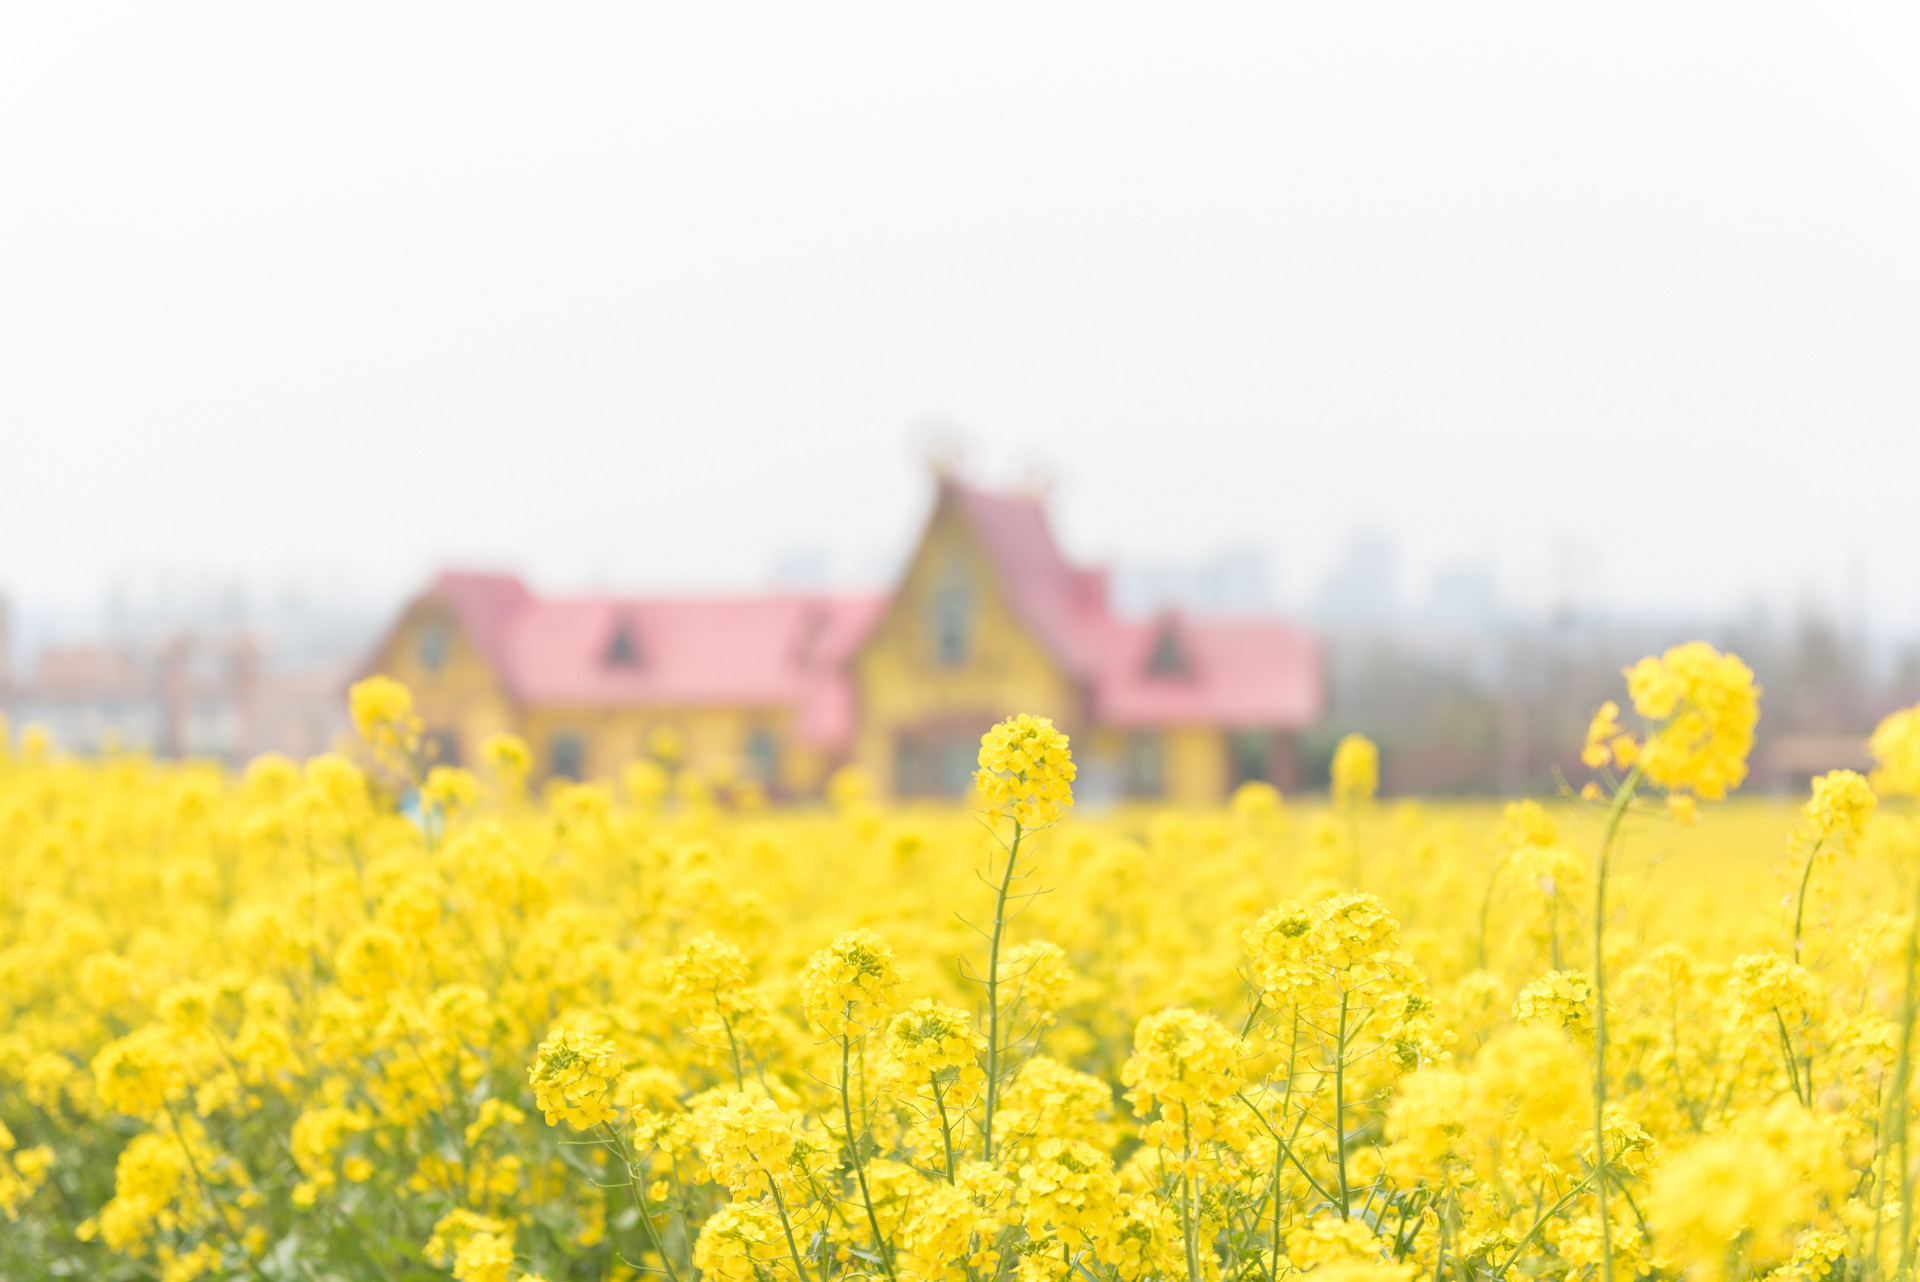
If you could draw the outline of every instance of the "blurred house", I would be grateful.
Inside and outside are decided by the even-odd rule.
[[[152,748],[161,741],[167,717],[160,689],[149,670],[124,648],[96,645],[74,645],[44,649],[24,682],[7,690],[6,711],[13,721],[41,726],[55,745],[69,751],[96,751],[110,744]]]
[[[1109,608],[1103,572],[1070,566],[1057,549],[1039,498],[986,493],[943,477],[929,521],[897,589],[885,598],[795,594],[749,598],[538,598],[511,575],[445,572],[407,606],[366,666],[409,684],[441,761],[469,761],[485,735],[508,729],[528,739],[544,777],[606,776],[669,730],[690,765],[743,773],[783,796],[811,795],[838,764],[856,761],[894,797],[957,797],[968,787],[981,733],[1016,710],[1051,716],[1073,736],[1083,775],[1077,792],[1090,801],[1135,797],[1209,803],[1247,779],[1294,783],[1300,733],[1318,718],[1322,703],[1320,650],[1306,633],[1274,621],[1201,622],[1170,613],[1151,620],[1124,620]]]
[[[19,727],[40,726],[57,749],[83,753],[120,749],[242,762],[269,750],[303,757],[327,750],[347,727],[340,694],[345,673],[342,667],[316,665],[281,671],[263,667],[261,641],[246,631],[220,633],[174,632],[148,644],[72,644],[48,646],[39,652],[23,681],[12,683],[10,664],[0,664],[0,711]]]

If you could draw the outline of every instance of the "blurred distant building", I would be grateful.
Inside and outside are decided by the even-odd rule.
[[[166,718],[158,682],[127,651],[107,646],[76,645],[43,650],[25,682],[9,691],[7,713],[17,722],[42,726],[57,746],[74,751],[96,751],[111,742],[152,748],[160,743]]]
[[[1500,627],[1501,609],[1496,580],[1490,568],[1477,565],[1455,565],[1438,568],[1432,576],[1422,614],[1430,626],[1491,632]]]
[[[536,597],[516,578],[499,574],[444,573],[407,606],[366,666],[410,685],[441,760],[469,761],[486,734],[509,729],[527,738],[546,778],[609,774],[668,729],[691,765],[740,771],[784,796],[814,793],[834,766],[857,761],[892,796],[952,797],[968,788],[980,736],[990,724],[1016,710],[1051,716],[1072,735],[1082,773],[1076,792],[1089,802],[1134,797],[1210,803],[1249,778],[1293,785],[1300,736],[1320,715],[1322,680],[1318,644],[1301,630],[1272,620],[1199,621],[1170,611],[1148,620],[1125,620],[1109,607],[1104,572],[1069,565],[1054,542],[1040,498],[988,493],[942,477],[930,520],[896,590],[885,598],[794,594],[740,599]]]
[[[10,662],[0,666],[8,674],[0,686],[0,710],[19,727],[39,725],[58,749],[86,753],[116,748],[242,762],[268,750],[303,756],[326,750],[346,727],[341,693],[345,672],[340,666],[274,671],[261,667],[261,643],[251,633],[172,633],[151,644],[68,644],[43,647],[23,680],[13,681]]]
[[[1354,537],[1323,579],[1316,610],[1318,620],[1329,626],[1345,630],[1385,628],[1398,621],[1399,609],[1396,548],[1386,536],[1376,533],[1363,533]]]

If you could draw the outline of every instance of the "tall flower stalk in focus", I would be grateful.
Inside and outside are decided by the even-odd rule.
[[[982,1127],[982,1158],[993,1161],[996,1106],[1009,1068],[1004,1064],[1012,1013],[1003,1010],[1001,953],[1006,927],[1019,908],[1009,913],[1013,884],[1021,875],[1022,841],[1058,820],[1062,809],[1072,804],[1071,785],[1076,773],[1067,738],[1048,718],[1019,714],[993,727],[982,738],[975,781],[991,815],[1011,822],[1011,839],[1002,839],[997,824],[989,827],[1005,858],[988,881],[995,889],[995,907],[990,932],[988,965],[985,977],[988,1010],[987,1061]]]
[[[602,1142],[620,1159],[624,1185],[630,1193],[639,1224],[668,1281],[678,1282],[678,1272],[664,1242],[660,1239],[640,1184],[639,1170],[621,1135],[614,1096],[626,1075],[613,1042],[593,1034],[564,1028],[555,1030],[539,1047],[528,1073],[528,1082],[549,1126],[564,1122],[576,1133],[598,1129],[606,1135]]]
[[[799,980],[802,1004],[809,1023],[839,1047],[839,1071],[835,1084],[842,1113],[843,1141],[854,1172],[877,1258],[890,1278],[896,1276],[892,1252],[877,1215],[864,1149],[869,1135],[866,1107],[861,1108],[860,1126],[856,1129],[851,1081],[855,1047],[861,1048],[862,1062],[867,1032],[883,1026],[898,1004],[897,990],[903,979],[891,948],[874,932],[862,929],[845,933],[811,956]]]
[[[1592,976],[1594,1043],[1593,1181],[1598,1209],[1602,1277],[1611,1282],[1614,1275],[1608,1184],[1605,951],[1606,891],[1610,860],[1624,820],[1644,783],[1664,789],[1673,815],[1688,823],[1698,814],[1695,799],[1720,800],[1744,781],[1758,717],[1759,692],[1751,670],[1735,655],[1723,655],[1705,642],[1691,642],[1643,659],[1624,673],[1635,710],[1648,724],[1643,742],[1619,726],[1619,706],[1606,701],[1591,720],[1581,760],[1591,769],[1609,771],[1612,792],[1595,861]],[[1598,785],[1589,785],[1589,797],[1602,796]]]

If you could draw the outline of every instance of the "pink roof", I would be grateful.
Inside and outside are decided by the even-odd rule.
[[[1302,630],[1281,621],[1197,621],[1169,616],[1151,624],[1117,619],[1108,610],[1103,573],[1070,566],[1054,543],[1041,501],[1031,497],[987,494],[947,479],[944,492],[961,507],[1008,590],[1015,607],[1063,667],[1086,685],[1094,723],[1121,726],[1207,725],[1228,728],[1302,728],[1317,720],[1322,710],[1321,656],[1317,642]],[[1149,663],[1157,638],[1171,628],[1184,663],[1179,672],[1155,673]]]
[[[517,701],[530,707],[723,706],[790,710],[802,741],[834,751],[850,747],[858,718],[849,661],[888,606],[881,597],[631,598],[536,598],[516,577],[451,571],[436,578],[429,593],[449,605]],[[1118,619],[1108,610],[1104,573],[1072,566],[1060,555],[1039,499],[986,493],[945,480],[941,500],[959,503],[1020,614],[1067,673],[1085,688],[1093,722],[1124,727],[1198,725],[1231,728],[1300,728],[1318,719],[1322,705],[1321,657],[1317,642],[1299,629],[1279,621],[1206,622],[1167,616],[1150,623]],[[636,657],[631,665],[608,662],[615,638],[625,628]],[[1155,671],[1155,648],[1166,634],[1179,663]]]
[[[882,598],[773,597],[757,598],[535,598],[512,576],[453,572],[439,575],[429,592],[450,606],[519,702],[528,706],[729,706],[792,710],[802,740],[828,748],[845,747],[852,738],[856,709],[846,659],[885,607]],[[624,627],[637,660],[629,665],[608,662],[609,651]]]
[[[534,597],[517,577],[503,574],[458,572],[439,574],[429,591],[452,608],[471,638],[498,673],[507,673],[507,643],[513,621],[520,611],[534,603]]]
[[[1084,679],[1094,674],[1097,636],[1107,621],[1104,574],[1076,569],[1066,562],[1055,545],[1040,501],[1032,497],[990,494],[947,481],[945,485],[961,506],[995,566],[1015,606],[1057,659],[1072,675]]]
[[[1199,622],[1171,617],[1154,624],[1111,623],[1104,635],[1099,668],[1092,683],[1093,719],[1098,723],[1127,727],[1202,725],[1230,728],[1303,728],[1317,721],[1322,709],[1321,663],[1318,642],[1301,630],[1280,622]],[[1163,630],[1171,628],[1187,663],[1182,674],[1159,675],[1151,672],[1148,661]]]

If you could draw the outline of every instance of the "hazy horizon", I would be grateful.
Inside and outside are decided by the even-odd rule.
[[[870,583],[911,538],[927,498],[926,443],[958,434],[983,483],[1050,475],[1062,541],[1084,561],[1174,565],[1257,548],[1280,606],[1300,611],[1363,531],[1398,546],[1402,595],[1418,600],[1435,574],[1485,566],[1516,611],[1567,604],[1625,614],[1865,613],[1878,630],[1920,628],[1920,431],[1920,19],[1892,5],[1767,8],[1163,10],[1143,6],[673,10],[626,7],[147,7],[25,4],[0,20],[0,415],[8,477],[0,507],[0,587],[21,609],[81,609],[120,583],[243,581],[256,596],[291,578],[391,600],[442,564],[505,565],[546,588],[752,589],[799,556],[839,583]]]

